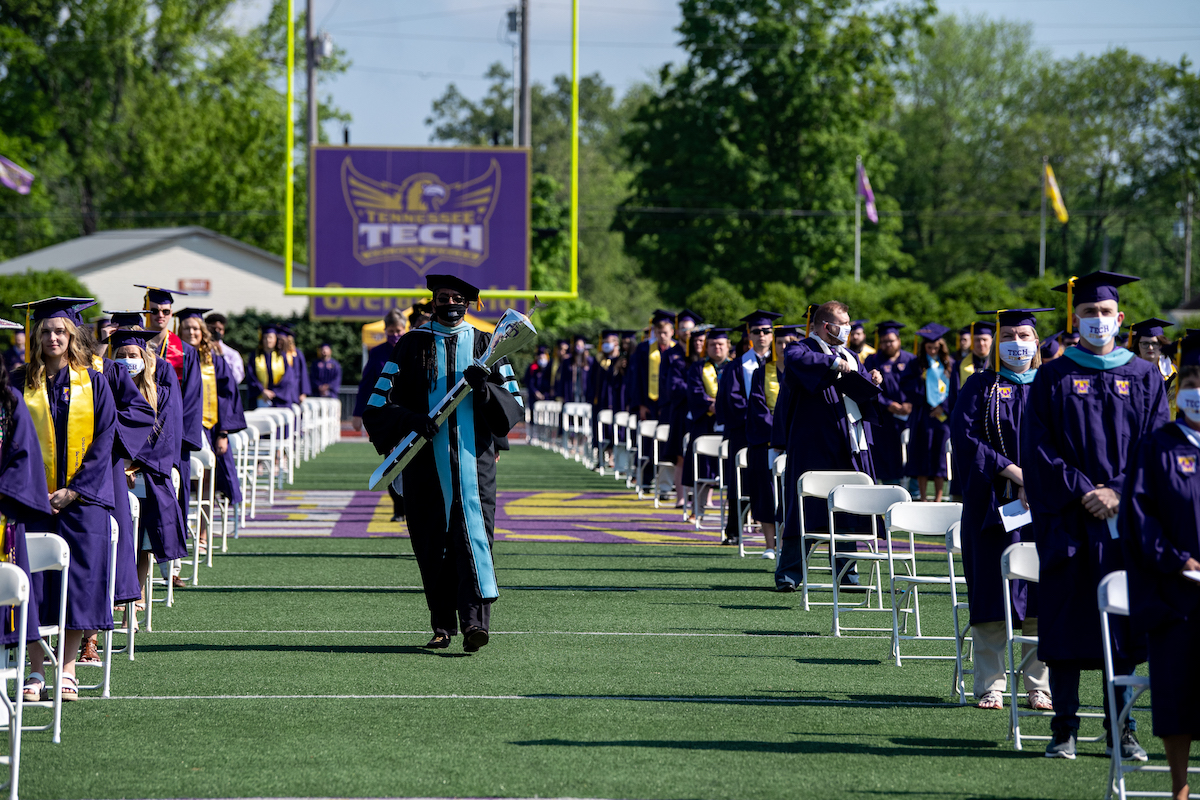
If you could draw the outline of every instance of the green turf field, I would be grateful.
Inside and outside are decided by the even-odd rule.
[[[508,543],[496,547],[501,596],[494,609],[492,643],[476,655],[421,650],[429,634],[417,569],[407,539],[241,539],[202,576],[205,585],[181,591],[175,609],[155,609],[155,632],[138,635],[137,661],[115,663],[112,700],[86,699],[64,708],[63,744],[51,745],[47,733],[25,735],[21,793],[25,798],[270,797],[336,796],[411,797],[768,798],[1102,798],[1108,765],[1101,744],[1084,744],[1074,763],[1044,759],[1038,742],[1019,754],[1005,740],[1007,716],[949,703],[951,663],[912,661],[895,668],[885,638],[832,639],[829,609],[802,612],[799,594],[773,594],[768,561],[736,558],[729,547]],[[501,489],[613,490],[616,483],[542,451],[518,447],[501,461]],[[377,459],[369,446],[343,443],[299,470],[296,487],[360,488]],[[921,595],[926,632],[949,631],[947,595]],[[1161,764],[1162,745],[1149,735],[1149,710],[1142,712],[1144,745]],[[1085,702],[1099,703],[1098,677],[1085,681]],[[923,555],[922,571],[936,572],[939,560]],[[867,624],[890,624],[888,615],[872,615]],[[1139,782],[1166,789],[1164,776]]]

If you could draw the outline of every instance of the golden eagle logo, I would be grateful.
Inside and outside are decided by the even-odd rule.
[[[1180,472],[1183,474],[1195,474],[1196,470],[1197,457],[1190,455],[1176,455],[1176,462]]]
[[[448,262],[472,266],[479,266],[488,257],[489,225],[499,194],[501,173],[498,162],[492,158],[487,170],[481,176],[457,183],[447,183],[431,172],[414,173],[398,184],[372,179],[359,172],[348,155],[342,162],[341,177],[344,197],[353,218],[354,257],[364,266],[393,261],[405,263],[422,277],[437,263]]]

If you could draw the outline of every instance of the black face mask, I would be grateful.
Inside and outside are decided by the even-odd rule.
[[[211,338],[215,341],[220,343],[223,339],[223,333],[215,331],[211,331]]]
[[[457,325],[464,319],[467,307],[466,304],[444,304],[436,306],[436,312],[440,320],[444,320],[451,325]]]

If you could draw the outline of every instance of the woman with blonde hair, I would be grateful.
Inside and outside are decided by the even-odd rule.
[[[52,516],[30,526],[30,530],[50,531],[62,537],[71,549],[62,686],[55,687],[64,701],[77,700],[76,656],[86,631],[112,629],[113,619],[107,591],[110,515],[114,509],[111,460],[116,422],[115,406],[106,379],[92,368],[92,353],[87,350],[79,333],[81,311],[95,304],[90,298],[55,298],[24,304],[32,324],[28,362],[12,375],[12,386],[21,392],[40,443]],[[49,571],[43,579],[38,604],[42,624],[58,624],[61,574]],[[49,656],[40,645],[30,651],[32,670],[24,686],[25,698],[38,698],[46,687],[45,664]]]
[[[256,407],[284,407],[290,405],[286,362],[280,348],[280,326],[273,324],[265,324],[260,331],[260,340],[248,366],[246,380],[250,390],[250,404]]]
[[[917,478],[919,500],[925,500],[929,477],[934,479],[935,501],[942,501],[944,482],[948,474],[948,468],[945,447],[950,435],[949,425],[950,393],[952,377],[955,363],[943,338],[950,329],[937,323],[930,323],[917,331],[919,352],[906,371],[902,389],[914,406],[909,422],[910,438],[904,475]]]

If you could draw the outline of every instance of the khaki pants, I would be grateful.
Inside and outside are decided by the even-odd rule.
[[[1007,653],[1004,622],[989,622],[971,626],[974,672],[974,692],[976,699],[991,690],[1005,691],[1007,680]],[[1049,691],[1049,678],[1047,666],[1035,654],[1024,667],[1024,687],[1026,694],[1036,689]],[[1023,624],[1022,635],[1037,636],[1038,627],[1036,618],[1027,618]],[[1036,651],[1036,645],[1024,644],[1022,648],[1022,658],[1031,651]],[[1017,687],[1013,686],[1012,693],[1017,695]],[[1015,663],[1018,658],[1014,652]]]

